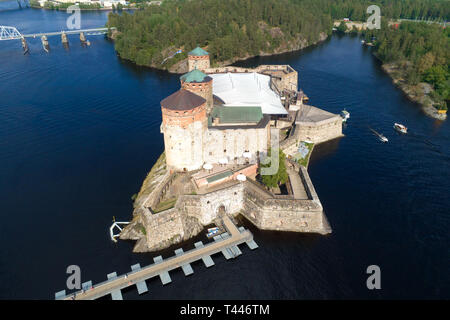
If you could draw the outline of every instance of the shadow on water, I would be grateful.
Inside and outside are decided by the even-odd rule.
[[[318,48],[327,44],[331,39],[329,36],[328,38],[314,45],[309,46],[305,48],[294,51],[267,56],[257,56],[243,60],[237,61],[231,66],[247,68],[253,68],[259,65],[270,64],[289,64],[292,62],[297,62],[300,55],[306,54],[312,52]],[[302,70],[296,70],[300,72]]]
[[[129,71],[135,76],[139,79],[143,79],[149,75],[156,75],[160,80],[165,81],[171,80],[180,75],[172,74],[167,71],[150,67],[144,66],[139,66],[129,60],[123,59],[116,53],[118,60],[125,69]]]
[[[337,152],[342,139],[345,139],[345,137],[339,137],[341,138],[334,139],[314,146],[314,149],[311,155],[310,160],[309,166],[313,166],[317,161],[323,160],[336,154]]]

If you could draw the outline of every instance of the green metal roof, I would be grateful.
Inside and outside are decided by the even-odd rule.
[[[180,79],[185,82],[191,83],[192,82],[203,82],[207,76],[206,74],[201,71],[197,69],[195,69],[181,76]]]
[[[263,114],[260,106],[255,106],[236,107],[228,106],[215,106],[211,113],[211,118],[220,118],[219,123],[257,123],[263,118]]]
[[[209,53],[203,49],[199,47],[196,47],[196,48],[188,53],[188,55],[198,56],[202,56],[209,55]]]
[[[220,173],[214,176],[210,177],[206,179],[208,183],[210,183],[221,180],[228,177],[232,175],[234,173],[231,171],[227,171]]]

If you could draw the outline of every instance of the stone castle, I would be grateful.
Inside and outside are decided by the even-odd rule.
[[[306,169],[291,159],[286,161],[289,177],[286,194],[274,194],[257,181],[259,159],[266,154],[280,129],[290,129],[288,136],[278,145],[290,157],[297,153],[300,141],[319,143],[342,136],[342,121],[339,116],[305,104],[306,96],[298,89],[298,73],[288,65],[263,65],[253,69],[233,67],[210,68],[209,53],[199,47],[188,53],[189,72],[180,77],[180,89],[161,101],[162,122],[161,131],[164,136],[165,151],[146,179],[136,200],[133,221],[121,232],[121,239],[139,240],[134,249],[139,252],[158,250],[195,236],[207,225],[218,222],[224,214],[235,217],[241,215],[261,229],[271,230],[320,233],[325,234],[331,232],[321,204]]]

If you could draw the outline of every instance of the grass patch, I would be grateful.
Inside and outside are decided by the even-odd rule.
[[[177,200],[177,198],[172,198],[161,202],[153,209],[154,213],[158,213],[172,208],[174,207]]]

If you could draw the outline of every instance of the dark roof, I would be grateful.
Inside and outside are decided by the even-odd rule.
[[[213,126],[212,123],[212,118],[211,115],[208,119],[208,130],[227,130],[231,129],[235,130],[240,129],[258,129],[265,128],[268,124],[270,121],[270,115],[265,114],[261,120],[256,124],[252,124],[250,125],[246,124],[236,125],[223,125]]]
[[[201,105],[207,101],[205,99],[185,89],[181,89],[176,92],[161,101],[161,106],[168,109],[173,110],[189,110],[197,107]]]
[[[260,106],[239,106],[235,107],[231,106],[216,106],[212,111],[211,116],[214,118],[218,117],[221,124],[226,123],[257,123],[263,118],[263,114]]]

